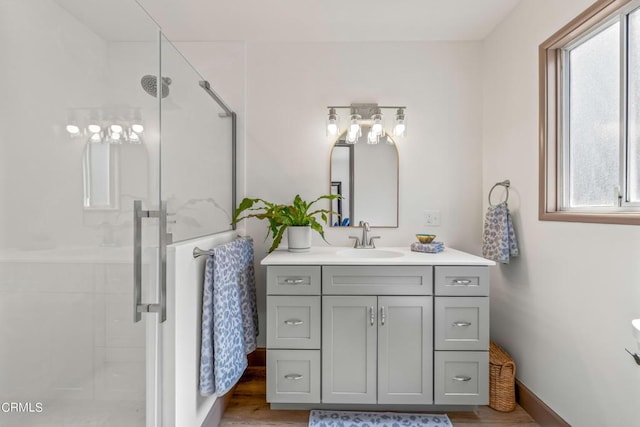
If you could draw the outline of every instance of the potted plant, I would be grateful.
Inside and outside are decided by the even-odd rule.
[[[311,206],[323,199],[331,200],[342,197],[338,195],[323,195],[310,202],[305,201],[297,194],[291,204],[287,205],[272,203],[262,199],[244,198],[234,213],[232,223],[234,224],[246,218],[268,219],[269,225],[265,239],[273,234],[273,242],[270,248],[269,253],[276,249],[282,240],[285,230],[288,230],[289,252],[305,252],[310,250],[311,244],[311,230],[317,231],[326,242],[322,225],[315,216],[319,215],[326,224],[328,214],[333,212],[329,209],[318,209],[310,211]]]

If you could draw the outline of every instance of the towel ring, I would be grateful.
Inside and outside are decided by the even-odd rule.
[[[508,201],[509,195],[510,180],[504,180],[506,181],[499,182],[493,185],[489,193],[488,198],[489,206],[493,207],[498,205],[496,205],[492,204],[491,199],[491,197],[492,193],[497,186],[501,186],[505,187],[506,191],[506,196],[504,201],[499,203],[505,203]]]

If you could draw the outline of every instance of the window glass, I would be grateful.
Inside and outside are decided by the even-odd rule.
[[[627,132],[629,151],[629,202],[640,202],[640,8],[629,15],[628,22],[628,112]]]
[[[569,180],[564,190],[569,192],[565,200],[571,208],[602,206],[615,206],[617,202],[616,188],[619,184],[620,145],[620,116],[619,23],[617,22],[569,51],[569,77],[568,145],[564,151],[567,157],[565,176]]]

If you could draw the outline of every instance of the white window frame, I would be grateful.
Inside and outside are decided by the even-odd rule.
[[[627,31],[628,15],[640,7],[640,0],[600,0],[540,45],[540,181],[539,220],[633,224],[640,224],[640,202],[636,203],[629,202],[628,180],[627,113]],[[620,102],[621,131],[620,136],[620,162],[619,181],[618,206],[606,207],[569,207],[568,151],[569,147],[568,128],[569,106],[563,100],[568,99],[569,64],[568,57],[569,51],[615,23],[620,22],[621,93]],[[616,197],[612,188],[612,198]]]

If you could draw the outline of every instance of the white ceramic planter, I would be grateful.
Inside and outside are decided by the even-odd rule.
[[[290,226],[287,228],[288,238],[288,250],[291,252],[306,252],[310,251],[311,245],[311,226]]]

